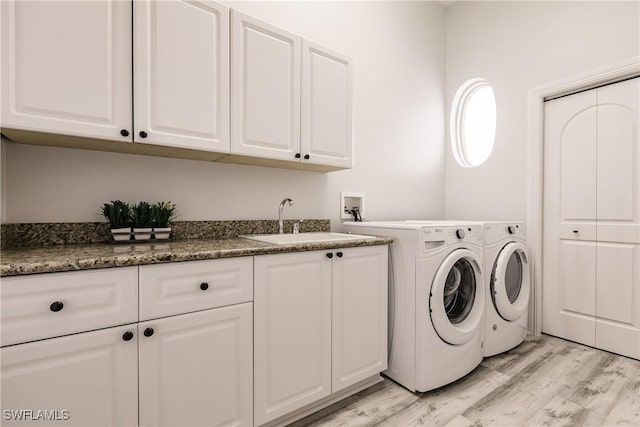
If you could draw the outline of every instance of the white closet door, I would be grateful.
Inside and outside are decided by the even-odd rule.
[[[545,144],[543,282],[543,331],[630,357],[640,358],[640,158],[639,109],[640,79],[634,79],[547,102],[545,106]]]
[[[132,123],[132,60],[132,45],[131,3],[117,0],[87,1],[26,1],[2,0],[1,5],[1,73],[2,77],[1,118],[2,127],[93,138],[131,141]]]
[[[211,1],[159,1],[139,0],[134,2],[135,8],[135,130],[134,141],[138,142],[219,152],[229,152],[229,8]]]
[[[232,138],[231,149],[232,153],[295,161],[300,148],[300,37],[269,24],[232,10],[232,104]]]
[[[598,101],[597,146],[597,258],[596,317],[596,347],[634,358],[640,358],[640,157],[639,128],[640,78],[597,89]]]
[[[594,90],[547,102],[545,106],[544,192],[543,275],[543,332],[595,346],[595,327],[594,323],[596,284],[596,212],[597,208],[596,189],[597,141],[596,137],[597,115],[597,95]]]

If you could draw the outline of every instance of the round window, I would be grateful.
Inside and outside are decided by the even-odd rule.
[[[465,167],[477,167],[487,160],[493,149],[496,130],[496,103],[493,90],[486,80],[477,78],[466,81],[457,91],[453,101],[450,118],[450,132],[452,148],[456,162]]]

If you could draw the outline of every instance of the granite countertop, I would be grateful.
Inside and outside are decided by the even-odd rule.
[[[33,246],[2,250],[0,254],[0,276],[13,276],[40,273],[45,273],[140,265],[173,262],[201,260],[279,253],[367,246],[388,244],[392,242],[391,238],[378,237],[374,239],[352,240],[348,241],[276,245],[240,238],[219,240],[213,239],[189,239],[166,242],[119,244],[98,243],[45,246]]]

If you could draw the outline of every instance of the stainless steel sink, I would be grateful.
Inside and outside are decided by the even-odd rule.
[[[374,236],[326,232],[308,232],[310,233],[288,234],[268,234],[242,235],[238,237],[252,240],[279,245],[293,244],[298,243],[308,243],[331,242],[356,240],[369,239],[375,239]]]

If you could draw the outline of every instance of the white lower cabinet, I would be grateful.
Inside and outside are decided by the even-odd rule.
[[[370,247],[342,249],[335,251],[336,255],[333,259],[332,280],[332,392],[334,393],[385,370],[387,366],[387,341],[388,255],[387,245]]]
[[[260,256],[254,257],[254,370],[254,419],[256,425],[262,425],[319,400],[377,374],[387,368],[387,245]]]
[[[138,361],[137,336],[134,324],[6,347],[0,350],[2,365],[1,372],[2,426],[20,425],[109,426],[130,426],[138,424]]]
[[[253,425],[252,372],[252,303],[242,304],[138,323],[139,349],[140,403],[140,426],[249,426]]]

